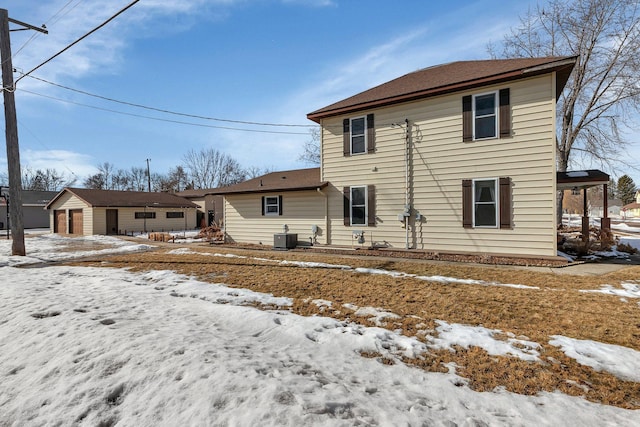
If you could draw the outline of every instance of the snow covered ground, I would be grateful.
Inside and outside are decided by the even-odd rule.
[[[415,356],[432,348],[481,346],[491,354],[506,354],[535,362],[539,357],[539,344],[514,335],[503,341],[495,338],[501,331],[438,321],[437,331],[426,331],[426,343],[382,328],[365,327],[324,317],[303,317],[284,311],[263,311],[245,305],[254,301],[286,307],[291,300],[204,282],[168,271],[133,273],[125,270],[45,265],[41,263],[89,255],[148,250],[147,244],[136,244],[109,237],[68,239],[48,234],[26,238],[28,257],[10,257],[10,241],[0,240],[0,426],[61,425],[177,426],[188,425],[289,426],[504,425],[640,426],[640,412],[597,404],[558,393],[545,393],[531,397],[500,391],[480,393],[470,390],[452,365],[448,374],[430,373],[398,363],[390,366],[358,355],[362,351],[375,351],[396,360],[399,355]],[[555,335],[551,342],[579,362],[633,381],[640,381],[640,353],[635,350]],[[394,316],[377,308],[352,306],[370,316]],[[629,287],[624,298],[640,298],[637,289]],[[368,274],[405,274],[372,269]],[[301,267],[352,268],[322,264]],[[189,257],[190,249],[176,251]],[[331,301],[316,301],[329,306]]]

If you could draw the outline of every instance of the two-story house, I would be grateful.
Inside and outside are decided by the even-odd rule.
[[[308,235],[313,226],[317,243],[333,245],[354,245],[354,239],[381,246],[438,252],[496,254],[516,256],[556,256],[556,102],[575,64],[575,56],[455,62],[416,71],[310,113],[307,117],[321,125],[321,168],[304,172],[312,175],[312,185],[282,187],[282,182],[293,183],[279,178],[272,188],[256,178],[253,190],[224,196],[228,231],[244,226],[245,236],[253,234],[264,240],[268,233],[280,232],[284,224],[294,223],[292,215],[301,209],[311,219],[292,231]],[[306,196],[304,207],[293,204]],[[242,214],[238,215],[234,206],[242,206]],[[294,208],[286,210],[289,197]],[[231,222],[234,217],[239,218],[235,227]],[[235,191],[233,185],[224,191]]]

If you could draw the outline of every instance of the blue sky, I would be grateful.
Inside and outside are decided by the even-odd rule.
[[[301,125],[313,125],[306,118],[307,113],[391,79],[420,68],[456,60],[488,58],[487,43],[499,41],[535,1],[520,0],[507,2],[496,0],[430,2],[424,1],[268,0],[142,0],[110,24],[32,74],[36,77],[114,99],[190,114],[241,121]],[[118,168],[146,167],[145,159],[150,158],[152,172],[164,172],[180,163],[187,150],[211,146],[236,158],[242,165],[281,170],[310,166],[297,160],[305,141],[310,139],[307,127],[274,127],[199,120],[143,110],[74,93],[25,76],[18,84],[16,96],[22,164],[33,169],[52,167],[81,181],[101,163],[110,162]],[[32,31],[12,32],[13,67],[25,73],[124,7],[131,0],[5,0],[10,17],[36,25],[46,23],[50,34],[35,36]],[[153,120],[86,107],[79,104],[157,118]],[[215,128],[212,126],[288,133],[267,133]],[[6,170],[6,152],[0,149],[0,170]],[[161,120],[186,121],[200,126],[185,125]]]

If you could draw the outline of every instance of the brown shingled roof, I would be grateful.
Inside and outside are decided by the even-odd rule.
[[[258,193],[280,191],[289,191],[312,190],[325,187],[329,183],[320,181],[320,168],[310,168],[308,169],[302,169],[286,171],[273,172],[237,184],[208,191],[207,194],[218,194],[222,195],[231,194]]]
[[[79,188],[65,188],[47,204],[46,208],[50,210],[50,206],[65,192],[70,192],[85,202],[92,207],[142,207],[149,206],[167,208],[197,208],[196,204],[183,198],[170,193],[158,192],[144,192],[103,190]]]
[[[460,61],[427,68],[410,73],[308,114],[308,118],[317,122],[323,118],[357,111],[369,108],[395,104],[475,87],[557,71],[556,87],[558,96],[564,87],[576,61],[576,57],[548,57],[544,58],[526,58],[491,60]]]

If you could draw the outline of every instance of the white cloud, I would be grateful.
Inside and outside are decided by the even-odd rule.
[[[77,177],[80,182],[87,176],[97,172],[96,168],[91,164],[95,163],[95,159],[89,155],[65,150],[38,150],[26,149],[21,151],[21,163],[24,168],[29,168],[33,170],[39,170],[54,169],[69,178]],[[2,158],[2,162],[6,164],[6,160]]]

